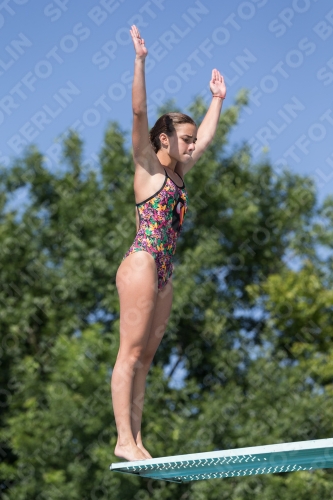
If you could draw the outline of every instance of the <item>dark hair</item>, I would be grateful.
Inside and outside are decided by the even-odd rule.
[[[161,147],[161,143],[159,137],[160,134],[163,133],[170,137],[175,130],[175,126],[186,123],[189,123],[196,126],[196,124],[192,118],[185,114],[177,112],[172,112],[163,115],[157,120],[155,124],[151,129],[149,135],[151,144],[156,154]]]

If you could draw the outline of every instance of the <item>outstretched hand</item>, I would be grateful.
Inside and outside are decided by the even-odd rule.
[[[212,77],[210,81],[210,89],[213,95],[217,95],[222,98],[225,98],[226,94],[226,87],[223,76],[220,73],[217,69],[213,69],[212,72]]]
[[[132,37],[133,42],[136,55],[139,58],[145,59],[148,53],[148,51],[145,45],[144,39],[141,38],[138,28],[134,25],[133,24],[130,30],[130,33]]]

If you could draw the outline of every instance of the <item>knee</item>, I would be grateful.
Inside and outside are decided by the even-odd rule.
[[[143,351],[142,348],[133,348],[128,352],[124,352],[124,351],[119,353],[118,356],[117,362],[127,371],[131,371],[131,372],[136,370],[142,368],[143,365],[142,358]]]
[[[151,365],[154,357],[154,353],[144,352],[141,356],[139,361],[143,370],[147,372],[148,372]]]

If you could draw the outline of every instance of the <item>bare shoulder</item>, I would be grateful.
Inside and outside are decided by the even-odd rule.
[[[164,181],[165,176],[165,172],[156,155],[153,150],[153,154],[150,158],[148,157],[144,160],[144,164],[135,162],[134,188],[135,198],[136,203],[140,203],[144,200],[148,199],[160,189]]]
[[[149,145],[142,155],[138,156],[133,155],[133,158],[135,166],[135,178],[140,179],[147,179],[150,177],[163,170],[156,154],[153,149],[151,145]]]

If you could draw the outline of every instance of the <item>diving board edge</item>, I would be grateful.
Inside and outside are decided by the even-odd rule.
[[[333,462],[333,438],[317,440],[275,444],[244,448],[239,448],[220,451],[207,452],[192,454],[179,455],[162,457],[144,460],[112,463],[110,467],[112,471],[130,472],[130,468],[139,468],[142,470],[146,467],[150,469],[156,466],[168,463],[180,463],[200,460],[204,460],[224,458],[234,458],[246,455],[249,456],[267,454],[280,454],[288,452],[319,450],[329,450],[327,458]]]
[[[136,475],[150,479],[181,483],[186,482],[211,479],[291,472],[328,468],[333,468],[333,439],[324,439],[320,440],[307,441],[260,446],[212,452],[163,457],[138,461],[115,463],[110,466],[112,471]]]

